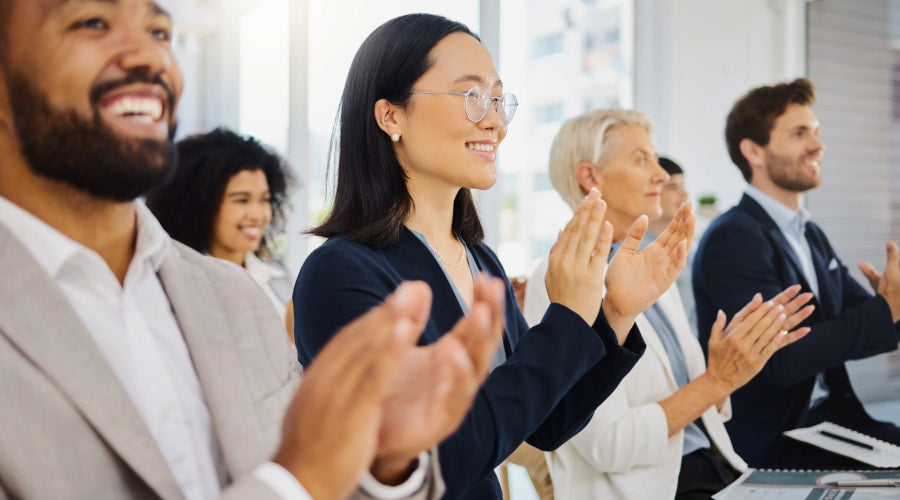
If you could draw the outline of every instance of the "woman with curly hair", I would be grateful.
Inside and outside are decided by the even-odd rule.
[[[199,251],[244,267],[269,296],[280,315],[285,319],[288,332],[293,330],[293,315],[289,303],[292,283],[286,271],[274,261],[271,246],[273,235],[283,229],[288,187],[290,176],[288,169],[281,157],[252,137],[243,137],[223,127],[207,133],[192,136],[177,142],[179,164],[173,177],[168,183],[148,195],[146,202],[167,232],[175,239]]]

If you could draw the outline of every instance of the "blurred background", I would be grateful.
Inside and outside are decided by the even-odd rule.
[[[808,75],[818,89],[817,113],[826,145],[822,186],[808,194],[806,205],[858,279],[865,283],[855,265],[862,259],[884,268],[884,241],[900,239],[900,170],[892,168],[900,154],[900,0],[423,0],[163,0],[176,22],[176,52],[186,76],[186,90],[180,106],[180,136],[223,125],[260,138],[288,158],[301,183],[294,193],[284,262],[293,273],[319,241],[300,234],[328,210],[326,195],[327,151],[345,75],[357,47],[373,28],[394,16],[412,12],[433,12],[463,22],[479,34],[493,55],[506,89],[518,94],[521,105],[499,154],[500,179],[494,189],[476,194],[489,245],[496,249],[510,276],[528,275],[549,248],[568,210],[549,183],[546,164],[550,143],[562,121],[593,107],[626,106],[646,113],[656,124],[654,141],[660,154],[673,158],[685,168],[687,187],[703,220],[737,202],[745,184],[728,157],[723,137],[724,121],[732,103],[752,87]],[[876,414],[900,420],[900,356],[886,355],[850,364],[858,394]]]

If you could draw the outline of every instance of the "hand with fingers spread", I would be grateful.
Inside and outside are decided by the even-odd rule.
[[[469,315],[460,319],[453,329],[432,344],[407,351],[395,376],[391,393],[385,402],[376,458],[371,472],[380,480],[388,484],[402,480],[403,473],[421,451],[429,449],[454,432],[468,412],[475,394],[488,374],[493,354],[502,338],[505,288],[502,280],[482,274],[477,277],[474,286],[474,298]],[[429,314],[426,310],[421,325],[416,325],[417,330],[423,329]]]
[[[900,252],[895,242],[888,242],[886,246],[887,248],[887,260],[884,273],[879,275],[872,264],[865,262],[859,263],[859,268],[866,277],[875,292],[880,295],[886,300],[891,311],[892,319],[895,324],[900,318]]]
[[[720,312],[713,326],[709,346],[709,359],[706,372],[691,381],[669,397],[659,403],[666,415],[669,437],[679,432],[698,418],[713,405],[721,409],[730,394],[751,380],[763,367],[768,359],[779,349],[802,338],[810,331],[806,326],[790,332],[814,311],[813,305],[803,306],[814,296],[810,293],[797,295],[802,287],[795,285],[784,290],[770,301],[764,302],[760,294],[756,294],[748,304],[734,316],[727,326],[725,314]]]
[[[674,282],[684,267],[694,231],[695,218],[691,211],[691,205],[689,201],[680,207],[675,217],[665,231],[658,236],[654,242],[639,252],[639,246],[649,224],[646,216],[642,216],[635,221],[621,246],[611,261],[606,276],[607,295],[603,305],[604,314],[617,333],[621,330],[629,328],[638,314],[652,305]]]
[[[314,499],[344,498],[354,491],[360,477],[369,468],[376,453],[385,402],[404,358],[413,348],[430,309],[431,293],[425,283],[405,283],[382,305],[377,307],[344,328],[324,347],[305,372],[302,382],[285,416],[281,445],[273,460],[294,474]]]
[[[728,395],[751,380],[763,367],[768,360],[777,350],[802,338],[811,330],[808,326],[791,331],[814,311],[814,305],[803,306],[814,296],[810,292],[798,295],[801,285],[793,285],[769,301],[763,302],[761,294],[756,294],[748,304],[725,326],[725,314],[720,311],[711,331],[707,376]]]
[[[545,283],[550,301],[567,307],[580,316],[590,325],[594,323],[599,313],[604,290],[604,276],[612,238],[612,225],[605,221],[606,205],[596,188],[592,188],[587,196],[581,201],[574,215],[564,229],[551,249]]]

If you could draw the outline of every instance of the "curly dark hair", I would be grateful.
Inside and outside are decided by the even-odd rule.
[[[283,229],[285,212],[287,208],[287,190],[292,181],[289,169],[283,159],[270,148],[251,137],[244,137],[224,128],[218,128],[208,133],[190,136],[177,143],[178,164],[175,173],[170,181],[147,195],[146,203],[171,237],[201,252],[207,252],[212,236],[214,221],[222,202],[226,185],[233,176],[243,171],[263,170],[270,192],[273,217],[257,253],[269,258],[266,244],[271,235]]]
[[[731,159],[740,170],[745,180],[750,183],[752,176],[752,170],[746,158],[740,150],[740,143],[745,137],[764,147],[769,143],[771,131],[777,118],[782,115],[790,104],[798,104],[810,107],[816,100],[816,93],[812,82],[805,78],[799,78],[791,82],[759,87],[751,90],[734,104],[726,120],[725,139]]]

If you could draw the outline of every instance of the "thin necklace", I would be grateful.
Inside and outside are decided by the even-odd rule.
[[[454,270],[458,269],[462,266],[467,255],[466,246],[461,241],[462,250],[459,258],[456,263],[451,263],[444,259],[442,255],[432,246],[432,250],[434,251],[438,258],[441,263],[450,270]]]

